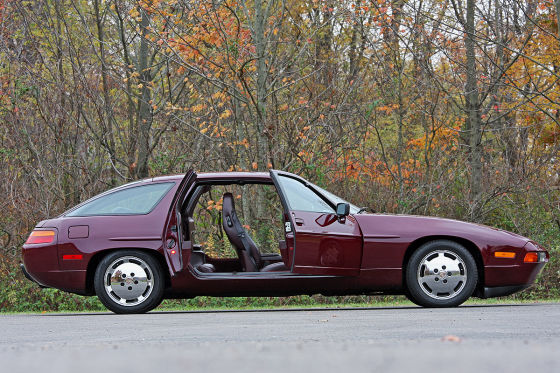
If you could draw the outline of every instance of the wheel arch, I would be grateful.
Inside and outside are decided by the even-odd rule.
[[[461,237],[446,235],[432,235],[430,236],[425,236],[417,239],[410,243],[405,252],[402,264],[402,280],[403,288],[407,289],[406,280],[406,267],[410,258],[416,249],[429,242],[439,240],[447,240],[455,242],[465,247],[473,257],[477,266],[478,274],[478,279],[474,294],[475,296],[484,286],[484,264],[481,251],[476,244],[469,240]]]
[[[167,288],[171,286],[171,281],[169,271],[165,259],[161,253],[152,249],[133,247],[125,247],[121,248],[107,249],[96,252],[89,261],[86,272],[86,289],[87,295],[95,295],[94,282],[94,276],[97,267],[103,258],[114,252],[124,250],[134,250],[143,252],[155,258],[160,265],[165,279],[164,287]]]

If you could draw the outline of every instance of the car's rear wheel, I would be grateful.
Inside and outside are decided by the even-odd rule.
[[[96,293],[101,302],[110,310],[116,313],[143,313],[151,310],[159,305],[163,297],[164,283],[161,267],[157,261],[150,255],[138,250],[120,250],[109,254],[103,258],[96,269],[94,277],[94,285]]]
[[[407,297],[415,303],[425,307],[452,307],[460,305],[468,299],[474,291],[478,280],[478,273],[476,263],[473,257],[465,247],[456,242],[448,240],[435,240],[427,243],[418,248],[411,256],[406,267],[406,275]]]

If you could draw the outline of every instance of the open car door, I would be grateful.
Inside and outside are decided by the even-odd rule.
[[[336,213],[336,206],[309,183],[303,179],[295,175],[274,170],[270,170],[271,177],[280,195],[285,210],[290,221],[286,223],[286,235],[294,234],[294,241],[292,269],[293,273],[304,274],[346,276],[355,276],[359,274],[362,255],[362,235],[358,224],[354,217],[350,215],[341,220]]]
[[[196,177],[196,173],[192,170],[189,170],[185,175],[180,184],[171,205],[166,224],[164,234],[163,249],[167,264],[170,271],[170,275],[173,276],[184,268],[184,263],[188,262],[188,258],[183,259],[183,238],[182,234],[183,224],[181,220],[181,215],[179,209],[179,203],[183,200],[185,195],[192,185]]]

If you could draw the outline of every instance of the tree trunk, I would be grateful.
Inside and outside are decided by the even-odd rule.
[[[557,37],[560,43],[560,0],[554,0],[555,7],[556,9],[557,25],[558,33]]]
[[[467,0],[467,8],[465,28],[466,68],[465,103],[466,101],[467,120],[465,124],[465,129],[468,139],[468,144],[469,160],[471,171],[470,186],[470,200],[471,208],[470,215],[471,220],[475,221],[479,219],[481,210],[482,176],[482,152],[481,141],[482,135],[479,96],[477,81],[475,47],[475,0]]]
[[[115,7],[115,11],[117,16],[117,22],[119,34],[119,40],[121,44],[123,56],[123,60],[126,66],[124,70],[126,78],[126,86],[125,90],[126,94],[127,111],[128,131],[128,145],[126,148],[126,158],[128,169],[127,178],[132,179],[136,177],[136,156],[138,140],[137,137],[137,124],[135,120],[135,105],[133,99],[133,93],[131,75],[132,63],[129,52],[129,44],[126,39],[124,19],[120,12],[118,7]]]
[[[256,50],[257,66],[256,109],[257,113],[256,118],[257,152],[257,162],[259,170],[265,170],[267,167],[269,156],[268,157],[267,122],[266,124],[267,112],[266,98],[267,90],[267,79],[268,71],[267,72],[266,58],[265,23],[268,15],[266,14],[265,5],[262,0],[256,0],[254,4],[255,10],[255,20],[253,30]]]
[[[106,142],[106,146],[109,152],[109,156],[111,164],[111,173],[110,186],[116,186],[116,164],[115,147],[113,129],[113,118],[111,105],[111,101],[108,84],[107,73],[107,65],[105,53],[104,37],[103,22],[101,18],[99,6],[99,0],[94,0],[94,7],[97,30],[97,34],[99,45],[99,54],[101,65],[101,73],[103,89],[104,110],[105,124],[105,129],[103,136]]]
[[[141,8],[141,21],[140,23],[141,37],[138,60],[138,71],[140,75],[140,84],[141,84],[137,118],[138,137],[139,141],[138,146],[137,177],[142,179],[149,176],[148,162],[150,153],[150,134],[152,122],[152,109],[150,104],[151,96],[151,92],[148,86],[152,80],[150,68],[148,66],[148,58],[149,52],[147,36],[148,36],[149,16],[145,10]]]
[[[256,0],[254,4],[255,10],[255,19],[253,27],[253,35],[255,42],[257,63],[256,112],[257,159],[258,170],[262,171],[268,169],[269,157],[268,147],[267,112],[266,98],[267,92],[267,78],[268,74],[266,60],[266,55],[265,24],[268,17],[266,9],[269,5],[261,0]],[[259,187],[256,197],[257,201],[256,217],[259,221],[264,215],[264,196]]]

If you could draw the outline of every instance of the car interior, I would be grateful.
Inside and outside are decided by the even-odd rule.
[[[205,183],[195,188],[193,195],[188,198],[189,204],[182,209],[183,239],[192,243],[192,249],[189,264],[200,275],[248,272],[253,273],[290,272],[284,230],[284,214],[279,198],[273,185],[253,183],[228,184],[224,183]],[[258,203],[263,208],[258,208]]]

